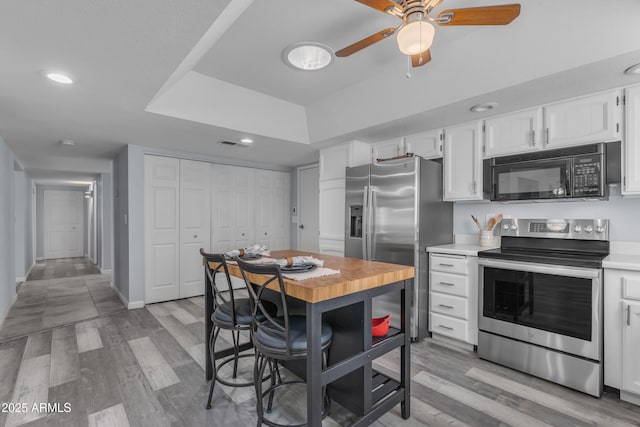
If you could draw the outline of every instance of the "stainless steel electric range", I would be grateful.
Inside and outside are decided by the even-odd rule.
[[[480,269],[478,353],[480,357],[566,386],[599,397],[603,388],[603,282],[602,261],[609,253],[609,220],[543,219],[505,219],[502,224],[501,248],[478,252]]]

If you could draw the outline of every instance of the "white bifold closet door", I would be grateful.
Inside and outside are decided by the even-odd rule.
[[[147,155],[145,159],[145,302],[150,303],[194,296],[204,294],[204,276],[199,248],[209,249],[210,225],[209,199],[210,163]]]

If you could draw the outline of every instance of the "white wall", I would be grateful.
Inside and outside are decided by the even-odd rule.
[[[97,251],[97,264],[103,272],[111,271],[113,266],[113,189],[112,174],[102,173],[97,177],[96,184],[96,204],[97,214],[96,218],[97,222],[97,240],[98,244]]]
[[[120,293],[127,301],[131,301],[129,294],[129,230],[128,223],[125,219],[128,215],[128,149],[126,146],[119,154],[113,163],[113,242],[114,246],[113,271],[113,283]]]
[[[640,198],[626,198],[620,197],[620,187],[611,187],[611,194],[608,201],[516,203],[482,202],[474,203],[454,203],[454,234],[477,234],[478,230],[473,223],[470,214],[476,215],[481,222],[485,222],[487,213],[494,215],[500,213],[514,217],[525,218],[565,218],[578,219],[601,218],[610,220],[610,241],[631,241],[640,242],[640,227],[638,227],[638,216],[640,212]]]
[[[16,285],[14,245],[15,238],[14,231],[14,155],[0,136],[0,237],[0,280],[0,322],[4,319],[16,294]]]

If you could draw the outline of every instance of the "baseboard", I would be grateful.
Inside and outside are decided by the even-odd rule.
[[[25,282],[28,275],[26,276],[16,277],[16,283]]]
[[[45,261],[45,258],[43,257],[37,257],[36,260],[36,262],[41,261]]]
[[[10,310],[17,300],[17,292],[16,292],[13,297],[11,302],[8,307],[5,314],[4,314],[0,320],[0,328],[1,330],[3,326],[7,316],[9,314]]]
[[[97,266],[100,272],[100,274],[110,274],[112,273],[112,269],[104,269],[99,266]]]
[[[143,308],[145,304],[144,305],[144,301],[137,301],[129,302],[114,284],[111,281],[111,287],[124,305],[130,310],[135,309]]]

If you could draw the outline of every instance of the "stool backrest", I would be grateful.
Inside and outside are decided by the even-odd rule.
[[[272,334],[278,335],[282,337],[286,340],[286,355],[290,355],[292,350],[286,289],[283,280],[279,266],[275,264],[254,264],[245,262],[236,257],[235,259],[238,263],[248,291],[252,308],[252,312],[254,331],[262,329]],[[282,321],[278,321],[270,315],[262,303],[264,290],[273,283],[272,290],[279,293],[283,312]],[[256,320],[259,318],[264,320]]]
[[[203,257],[205,272],[210,282],[213,296],[213,307],[214,311],[221,305],[231,301],[232,317],[233,325],[237,325],[234,292],[231,282],[225,255],[223,254],[214,254],[205,252],[201,247],[200,252]],[[216,275],[219,273],[224,274],[228,287],[229,291],[227,295],[219,290],[216,283]],[[228,295],[228,299],[224,297]]]

